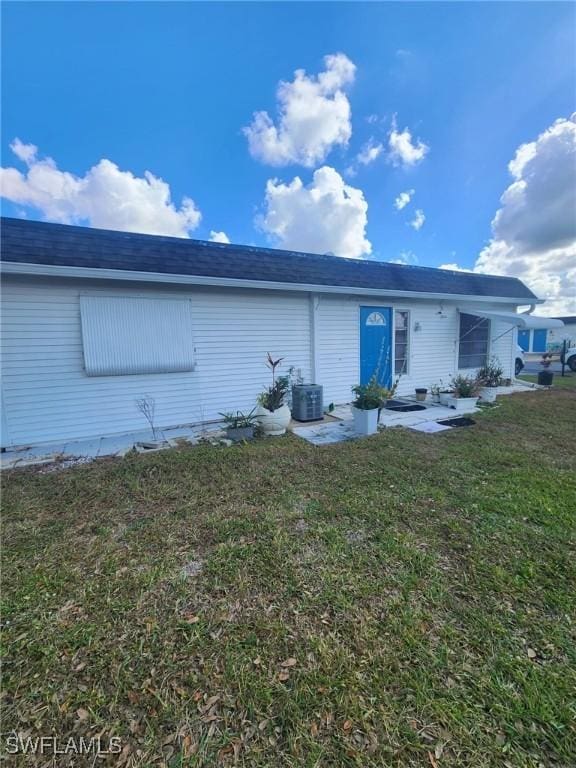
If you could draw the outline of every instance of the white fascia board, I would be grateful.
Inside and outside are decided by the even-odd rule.
[[[184,275],[165,273],[49,265],[15,262],[1,262],[0,271],[6,274],[71,278],[80,278],[188,285],[234,288],[241,288],[321,293],[396,297],[405,298],[478,302],[494,302],[512,304],[519,306],[537,303],[543,303],[543,299],[520,299],[512,297],[502,297],[407,291],[340,286],[292,283],[192,275]]]

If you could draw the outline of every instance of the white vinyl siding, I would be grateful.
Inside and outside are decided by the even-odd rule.
[[[82,335],[85,370],[88,376],[132,375],[136,374],[192,371],[194,367],[193,325],[190,299],[163,299],[128,296],[109,296],[81,295],[80,302]]]
[[[428,387],[441,381],[445,386],[458,372],[459,315],[456,302],[444,302],[441,309],[438,302],[423,300],[407,304],[385,300],[380,305],[408,312],[408,369],[406,374],[399,376],[398,395],[413,395],[416,387]],[[319,361],[318,383],[324,385],[324,403],[343,403],[351,400],[351,387],[359,381],[360,367],[359,306],[366,304],[378,306],[374,298],[326,296],[319,296],[318,301],[317,317],[318,337],[316,344]],[[503,366],[505,378],[513,377],[515,334],[508,324],[491,322],[490,353],[496,355]],[[481,305],[485,308],[502,309],[501,305]],[[510,311],[514,311],[514,305],[509,306]],[[470,309],[471,314],[474,306],[471,302]]]
[[[147,425],[135,402],[147,394],[155,399],[156,425],[160,428],[219,419],[219,413],[231,410],[252,410],[257,394],[270,383],[270,373],[265,364],[266,353],[285,358],[280,373],[292,366],[310,383],[312,376],[312,355],[316,358],[316,382],[324,387],[324,404],[351,402],[351,387],[358,383],[360,367],[359,306],[379,306],[373,297],[320,295],[312,301],[307,294],[263,290],[173,287],[107,281],[13,277],[4,277],[2,292],[3,443],[20,446],[117,434],[146,429]],[[81,295],[189,301],[194,338],[195,368],[191,371],[110,376],[87,376],[84,367],[80,306]],[[427,387],[441,380],[445,383],[458,371],[458,313],[456,303],[446,302],[440,314],[438,302],[423,300],[395,304],[388,299],[380,304],[409,312],[408,373],[400,378],[398,394],[414,394],[414,387]],[[515,334],[504,323],[491,323],[490,353],[498,356],[504,368],[504,377],[513,376]],[[311,340],[311,315],[315,326],[314,349]]]
[[[146,429],[148,425],[136,405],[137,398],[149,395],[155,399],[156,423],[159,428],[219,419],[219,411],[249,410],[254,406],[257,394],[270,383],[270,373],[265,364],[266,352],[286,359],[281,374],[291,365],[300,370],[306,381],[310,378],[309,311],[307,296],[265,291],[213,289],[182,290],[120,285],[109,282],[4,278],[2,316],[2,353],[4,410],[12,445],[22,445],[116,434]],[[84,370],[80,314],[80,294],[99,292],[103,295],[190,299],[197,363],[194,371],[89,378]]]

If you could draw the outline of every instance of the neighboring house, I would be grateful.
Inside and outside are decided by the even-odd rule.
[[[547,351],[559,350],[564,339],[571,340],[576,340],[576,317],[541,318],[543,325],[530,329],[518,330],[518,343],[525,352],[532,353],[543,353]],[[549,319],[560,321],[557,327],[550,327],[548,321]]]
[[[415,388],[448,381],[456,373],[474,374],[490,355],[498,356],[506,377],[514,377],[516,327],[531,327],[535,318],[514,314],[519,306],[540,303],[533,293],[518,279],[250,247],[109,231],[12,219],[2,220],[2,344],[2,447],[18,446],[136,431],[147,427],[135,401],[145,395],[155,398],[157,427],[191,424],[218,418],[220,411],[253,408],[256,396],[271,380],[264,363],[266,352],[283,359],[283,373],[292,365],[306,381],[323,384],[325,404],[350,402],[352,385],[368,380],[376,368],[386,385],[400,376],[399,394],[412,394]]]
[[[567,346],[576,346],[576,316],[563,316],[555,318],[556,319],[562,321],[565,327],[551,329],[548,331],[547,342],[548,348],[551,350],[558,350],[562,348],[564,339],[568,342]]]
[[[548,331],[544,328],[535,328],[533,329],[523,329],[518,331],[518,343],[524,352],[533,353],[546,353],[548,340],[547,337]]]

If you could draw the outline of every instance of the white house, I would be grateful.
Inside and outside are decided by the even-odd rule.
[[[137,431],[146,427],[135,400],[147,394],[155,399],[157,427],[192,424],[214,419],[225,410],[250,410],[259,391],[270,382],[264,363],[266,352],[284,358],[284,373],[292,365],[307,382],[323,384],[325,403],[343,404],[351,400],[351,386],[370,377],[377,366],[385,384],[400,376],[399,394],[411,394],[416,387],[448,382],[456,372],[472,373],[493,354],[499,358],[507,377],[514,377],[516,327],[530,327],[533,317],[515,314],[520,306],[532,309],[540,300],[517,279],[191,240],[124,233],[12,219],[2,219],[2,447],[14,447]]]
[[[558,350],[562,348],[564,340],[566,340],[568,346],[576,346],[576,316],[564,316],[555,318],[563,322],[563,327],[550,329],[547,336],[547,342],[548,348]]]

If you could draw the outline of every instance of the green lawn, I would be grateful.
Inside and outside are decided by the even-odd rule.
[[[18,470],[3,477],[3,733],[15,728],[27,735],[120,736],[124,752],[107,758],[110,765],[155,766],[333,767],[348,766],[505,767],[572,766],[576,764],[575,702],[576,680],[576,392],[558,389],[504,397],[479,417],[474,427],[431,436],[396,428],[354,443],[316,448],[290,435],[230,448],[208,445],[102,462],[54,473]],[[13,765],[53,765],[46,755],[11,760]],[[74,765],[93,765],[82,757]]]
[[[558,373],[554,373],[553,386],[554,388],[569,389],[576,389],[576,373],[571,371],[567,368],[565,371],[565,376],[563,377]],[[534,383],[537,383],[537,374],[521,374],[518,379]]]

